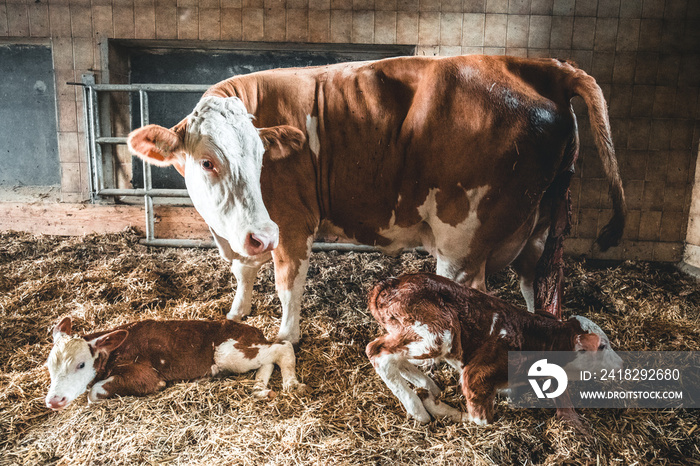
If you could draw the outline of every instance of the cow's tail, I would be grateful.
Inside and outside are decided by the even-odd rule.
[[[581,96],[587,105],[592,133],[605,174],[610,186],[613,208],[613,216],[600,232],[596,241],[602,252],[619,244],[624,229],[627,210],[623,187],[613,145],[606,103],[601,89],[594,78],[583,71],[572,66],[570,89],[574,95]]]

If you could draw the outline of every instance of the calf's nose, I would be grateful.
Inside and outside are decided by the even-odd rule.
[[[61,397],[57,395],[56,395],[46,399],[46,406],[54,410],[59,410],[65,407],[67,403],[66,397]]]

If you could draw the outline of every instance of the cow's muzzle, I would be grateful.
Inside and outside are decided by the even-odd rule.
[[[246,254],[253,256],[259,255],[270,251],[277,247],[279,240],[279,233],[276,224],[274,229],[269,229],[258,231],[248,233],[245,238],[244,247]]]

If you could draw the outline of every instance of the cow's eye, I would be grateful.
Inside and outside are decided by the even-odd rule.
[[[599,351],[605,350],[606,348],[606,344],[600,344],[598,348]]]
[[[214,169],[214,165],[210,160],[206,159],[205,159],[201,161],[201,165],[204,170],[207,171],[213,171]]]
[[[84,368],[85,366],[85,362],[81,362],[78,366],[77,369],[79,369],[79,370]]]

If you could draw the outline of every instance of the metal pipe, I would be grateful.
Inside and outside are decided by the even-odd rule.
[[[101,137],[96,139],[97,144],[126,144],[127,142],[127,137]]]
[[[188,84],[95,84],[90,86],[93,90],[101,92],[132,92],[139,91],[162,92],[203,92],[209,89],[212,85]]]
[[[312,252],[326,252],[330,251],[349,252],[360,252],[364,253],[377,252],[382,252],[379,248],[374,246],[351,244],[353,243],[340,243],[314,242],[312,245]],[[149,240],[143,239],[139,242],[144,245],[164,247],[185,247],[208,248],[213,248],[217,246],[213,241],[203,240],[177,239],[157,239]],[[413,249],[406,249],[405,252],[413,251],[423,255],[428,253],[423,247],[418,247]]]
[[[85,129],[85,142],[88,153],[87,161],[89,177],[88,175],[88,187],[90,195],[90,199],[93,204],[96,200],[96,194],[97,190],[94,175],[95,174],[93,157],[94,153],[91,149],[92,142],[90,128],[90,114],[87,95],[89,91],[87,87],[82,87],[83,100],[84,104],[83,109],[83,114]],[[82,79],[86,79],[84,75]]]
[[[151,241],[155,239],[155,223],[153,203],[153,199],[150,194],[152,187],[152,176],[150,164],[144,159],[142,161],[144,185],[145,194],[144,195],[146,231],[146,240]],[[148,96],[145,90],[139,90],[140,112],[141,127],[148,125],[149,119]]]
[[[187,189],[152,189],[148,191],[144,189],[109,188],[98,191],[98,194],[104,196],[144,196],[148,194],[153,197],[170,197],[185,198],[189,197]]]
[[[177,239],[153,239],[149,240],[145,239],[141,239],[139,243],[150,246],[167,247],[179,247],[202,248],[210,248],[217,247],[213,241],[201,240]]]
[[[90,90],[91,98],[91,105],[93,121],[93,145],[95,152],[95,160],[96,176],[98,181],[97,188],[100,191],[104,186],[104,173],[103,166],[104,162],[102,149],[100,145],[95,142],[101,137],[101,133],[99,117],[99,111],[97,110],[98,102],[98,96],[92,87]]]

